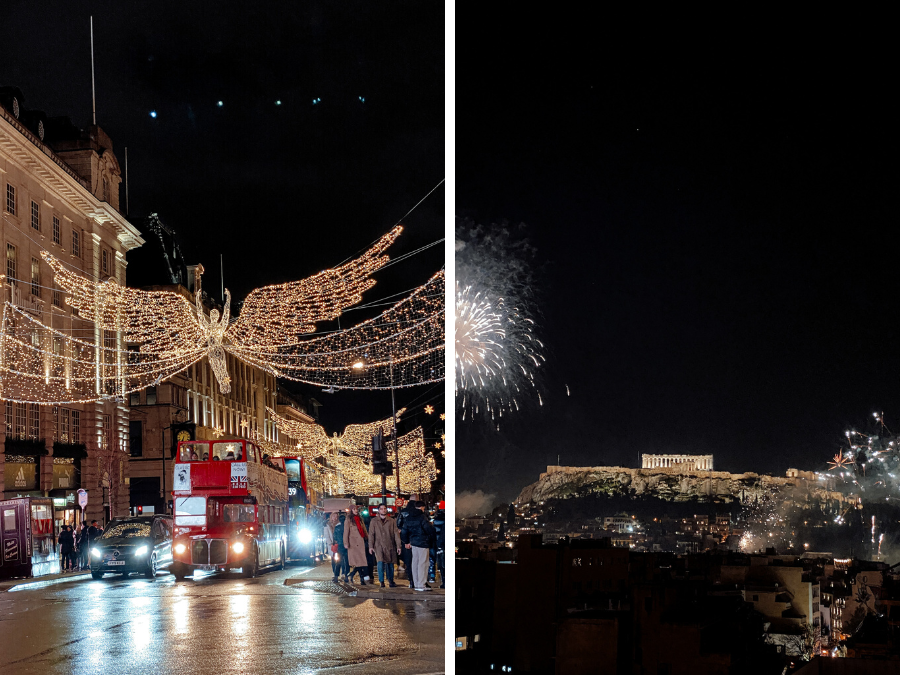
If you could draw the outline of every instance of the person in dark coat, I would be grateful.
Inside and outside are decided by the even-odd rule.
[[[79,569],[83,570],[89,568],[88,526],[82,521],[76,540],[78,565],[79,563]]]
[[[417,591],[429,591],[432,589],[427,585],[429,558],[429,549],[434,533],[434,528],[424,514],[425,502],[417,501],[415,505],[415,511],[408,515],[401,530],[401,541],[405,549],[412,551],[412,587]]]
[[[61,566],[63,571],[67,572],[75,570],[75,562],[74,555],[75,541],[73,533],[68,525],[63,525],[58,540],[60,548],[61,560]]]
[[[411,514],[416,511],[415,505],[417,496],[413,495],[405,508],[401,509],[397,517],[397,523],[398,531],[402,531],[404,523]],[[414,588],[412,569],[412,551],[404,546],[401,549],[401,558],[404,564],[405,574],[410,583],[410,588]]]
[[[436,564],[440,572],[441,582],[440,588],[445,588],[445,553],[444,549],[445,543],[445,510],[439,509],[435,514],[433,524],[435,531]]]
[[[338,545],[338,553],[340,560],[339,576],[343,576],[344,582],[349,582],[349,565],[348,552],[344,544],[344,530],[346,518],[346,514],[340,512],[338,524],[334,527],[334,540]]]

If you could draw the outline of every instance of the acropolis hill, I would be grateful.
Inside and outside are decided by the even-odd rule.
[[[754,473],[735,474],[719,471],[689,470],[680,465],[673,468],[580,467],[548,466],[538,481],[524,488],[515,501],[519,504],[597,495],[640,496],[654,496],[667,501],[749,501],[766,496],[787,499],[799,503],[855,500],[855,496],[828,490],[825,482],[816,473],[789,469],[786,477],[776,477]]]

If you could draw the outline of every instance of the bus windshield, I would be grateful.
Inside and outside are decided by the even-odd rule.
[[[206,499],[203,497],[177,497],[175,500],[175,523],[178,525],[206,525]]]

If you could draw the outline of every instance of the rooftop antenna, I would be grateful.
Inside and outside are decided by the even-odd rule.
[[[90,33],[91,55],[91,66],[92,88],[92,102],[93,124],[95,127],[97,123],[96,116],[96,107],[95,88],[94,65],[93,29],[92,16],[90,18]]]
[[[129,200],[128,177],[128,158],[127,145],[125,148],[125,169],[126,207],[126,218],[129,214]]]

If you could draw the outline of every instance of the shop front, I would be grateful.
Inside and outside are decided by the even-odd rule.
[[[81,486],[81,463],[87,455],[86,448],[83,444],[66,444],[55,442],[53,448],[53,456],[45,459],[52,462],[52,479],[49,494],[53,501],[55,527],[58,533],[63,525],[68,525],[77,527],[81,524],[82,514],[77,502],[77,491]]]

